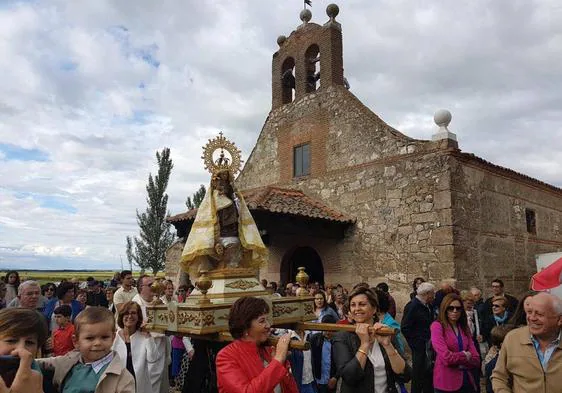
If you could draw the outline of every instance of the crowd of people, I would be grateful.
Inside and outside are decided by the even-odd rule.
[[[272,328],[270,306],[263,298],[242,297],[233,304],[229,318],[229,330],[235,341],[228,345],[145,331],[146,307],[156,300],[155,283],[165,290],[158,294],[160,303],[185,302],[194,288],[186,285],[175,288],[171,281],[144,275],[135,281],[131,271],[120,272],[106,282],[89,277],[83,284],[75,280],[43,284],[29,280],[21,282],[18,272],[10,271],[0,283],[0,356],[15,356],[20,359],[17,374],[0,377],[0,393],[39,392],[169,392],[170,388],[180,392],[263,393],[399,393],[460,392],[465,393],[560,392],[558,380],[562,380],[562,346],[561,341],[562,301],[549,293],[527,292],[518,299],[506,293],[501,279],[493,279],[487,299],[476,286],[459,292],[453,280],[444,280],[438,287],[420,277],[413,280],[410,298],[397,321],[397,305],[386,282],[373,287],[362,282],[351,288],[313,283],[304,288],[295,283],[280,285],[262,279],[262,283],[273,296],[296,296],[305,294],[314,297],[315,322],[352,325],[351,331],[303,331]],[[310,350],[290,350],[292,340],[309,342]],[[388,326],[395,334],[382,334]],[[277,339],[275,346],[268,343],[272,337]]]

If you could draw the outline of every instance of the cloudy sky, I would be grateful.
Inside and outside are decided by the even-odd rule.
[[[149,171],[155,172],[155,152],[168,145],[175,165],[168,190],[172,215],[185,210],[184,199],[209,179],[200,159],[202,145],[221,130],[241,147],[247,158],[270,108],[270,66],[278,34],[288,35],[299,23],[300,0],[159,0],[62,0],[0,1],[0,268],[119,268],[125,262],[125,236],[137,234],[135,209],[145,209],[145,187]],[[450,129],[458,135],[461,149],[562,187],[562,6],[557,0],[443,0],[421,1],[397,0],[340,0],[339,20],[343,26],[345,71],[353,93],[387,122],[412,137],[429,139],[435,129],[431,116],[437,108],[448,108],[454,114]],[[313,0],[313,22],[325,23],[327,0]]]

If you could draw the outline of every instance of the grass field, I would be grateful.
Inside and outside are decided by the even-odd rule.
[[[86,281],[87,277],[91,276],[100,281],[108,281],[112,279],[115,271],[106,270],[90,271],[83,271],[65,270],[59,271],[37,270],[19,270],[21,282],[28,280],[34,280],[42,284],[49,282],[59,282],[63,279],[69,280],[76,277],[80,281]],[[4,277],[7,271],[0,271],[0,277]],[[135,278],[139,276],[141,272],[132,272]],[[156,275],[159,276],[164,277],[164,272],[160,272]]]

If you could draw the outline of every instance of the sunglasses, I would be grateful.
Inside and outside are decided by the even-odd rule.
[[[54,291],[55,289],[51,287],[49,287],[44,290],[46,291]]]
[[[493,308],[497,308],[504,307],[503,305],[497,304],[493,304],[492,306]]]
[[[458,311],[460,312],[463,308],[460,306],[448,306],[447,309],[447,311],[451,312]]]

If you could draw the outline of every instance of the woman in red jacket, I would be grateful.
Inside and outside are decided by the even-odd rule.
[[[253,297],[242,297],[235,302],[230,310],[229,321],[229,331],[236,340],[224,348],[218,353],[216,360],[216,366],[218,389],[220,393],[298,393],[297,387],[286,360],[290,339],[290,334],[282,335],[275,349],[265,345],[270,333],[271,326],[268,317],[270,310],[265,300]]]

